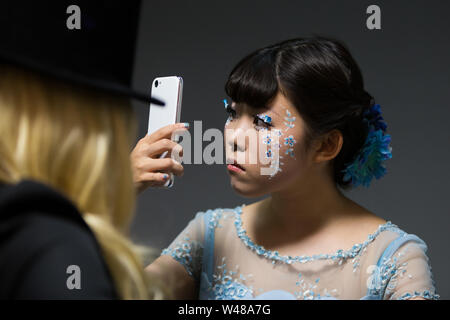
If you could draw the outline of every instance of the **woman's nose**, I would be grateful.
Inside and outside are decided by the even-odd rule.
[[[247,141],[246,141],[245,137],[241,136],[244,130],[241,128],[234,128],[232,129],[228,129],[227,136],[227,143],[233,152],[244,152],[246,149],[246,145]]]
[[[243,116],[238,119],[233,123],[235,125],[228,127],[226,136],[227,138],[227,143],[230,148],[232,152],[238,152],[236,151],[242,152],[246,151],[248,142],[248,134],[252,131],[251,120],[247,116]]]

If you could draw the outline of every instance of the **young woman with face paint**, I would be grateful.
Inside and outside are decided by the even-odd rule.
[[[371,107],[374,99],[365,90],[360,70],[345,45],[337,40],[314,37],[286,41],[255,51],[239,62],[230,75],[225,88],[232,101],[224,100],[228,118],[225,125],[225,145],[228,170],[232,187],[238,194],[250,198],[268,195],[262,201],[230,208],[218,208],[199,212],[183,231],[147,270],[164,278],[173,287],[173,298],[231,299],[437,299],[424,241],[415,235],[409,234],[346,197],[341,191],[353,186],[345,180],[343,170],[359,153],[369,133],[362,119],[364,111]],[[251,164],[249,160],[255,152],[265,155]],[[251,133],[257,134],[257,152],[252,146]],[[264,168],[274,169],[268,174],[262,174]]]

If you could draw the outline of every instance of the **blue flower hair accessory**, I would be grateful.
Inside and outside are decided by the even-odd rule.
[[[374,176],[378,179],[385,175],[386,171],[383,161],[392,158],[392,147],[390,146],[391,136],[385,133],[387,126],[381,115],[380,104],[374,104],[373,106],[364,112],[363,120],[368,126],[369,130],[368,135],[363,146],[358,154],[355,158],[343,171],[345,174],[342,180],[347,181],[351,180],[352,185],[356,187],[361,184],[366,187],[369,187],[371,181]]]

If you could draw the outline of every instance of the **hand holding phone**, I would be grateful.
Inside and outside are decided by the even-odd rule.
[[[183,154],[183,149],[181,145],[171,140],[175,133],[188,130],[190,123],[178,123],[165,126],[154,132],[150,135],[146,135],[137,142],[130,155],[133,173],[133,181],[137,192],[140,193],[150,187],[162,187],[170,178],[169,172],[177,176],[182,176],[184,172],[183,166],[180,162],[168,161],[166,160],[172,160],[170,157],[161,159],[159,157],[165,151],[171,151],[179,155]]]

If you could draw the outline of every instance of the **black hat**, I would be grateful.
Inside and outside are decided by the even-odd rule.
[[[0,63],[12,64],[76,84],[160,105],[165,105],[162,101],[151,97],[149,93],[135,91],[131,87],[137,31],[140,7],[140,0],[18,0],[0,0]]]

